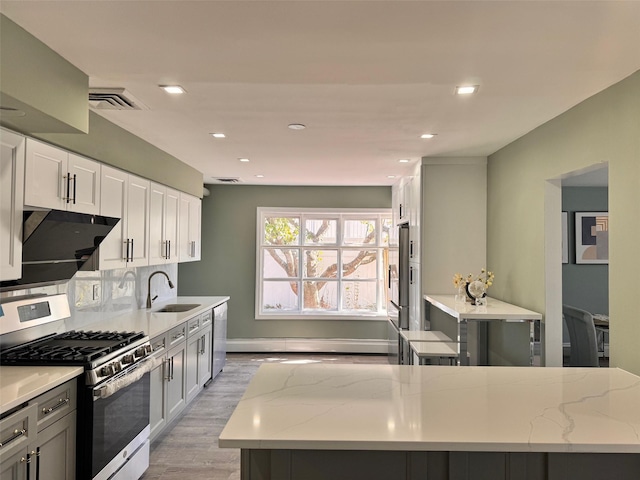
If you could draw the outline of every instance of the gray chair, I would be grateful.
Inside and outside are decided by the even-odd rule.
[[[599,367],[599,361],[596,332],[592,315],[588,312],[568,305],[563,305],[563,317],[566,323],[571,343],[569,364],[570,366],[591,367]]]

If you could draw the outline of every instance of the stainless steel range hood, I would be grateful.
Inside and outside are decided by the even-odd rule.
[[[116,218],[55,210],[47,211],[24,211],[23,236],[22,274],[20,279],[0,282],[0,290],[9,290],[39,285],[58,283],[69,280],[83,266],[106,236],[120,220]]]

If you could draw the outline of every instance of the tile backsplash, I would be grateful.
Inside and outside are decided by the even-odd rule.
[[[175,287],[171,290],[166,279],[163,275],[157,275],[152,279],[151,288],[151,297],[157,296],[156,303],[176,297],[178,284],[177,277],[178,268],[177,264],[163,265],[89,272],[80,271],[68,282],[60,284],[0,293],[0,298],[36,294],[51,294],[66,293],[68,297],[71,315],[69,319],[65,321],[66,330],[81,329],[86,328],[93,323],[107,320],[134,310],[146,308],[146,301],[148,290],[149,278],[152,273],[159,270],[163,271],[168,275]]]

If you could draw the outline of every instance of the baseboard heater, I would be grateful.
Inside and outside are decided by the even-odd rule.
[[[235,339],[227,339],[227,352],[246,353],[261,353],[272,352],[295,353],[322,353],[387,354],[389,342],[385,339],[333,339],[311,338],[237,338]]]

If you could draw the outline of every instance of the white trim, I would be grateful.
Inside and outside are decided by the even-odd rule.
[[[291,353],[295,352],[308,353],[358,353],[387,354],[389,349],[389,341],[377,339],[346,339],[298,338],[238,338],[238,339],[227,339],[227,352],[231,353],[252,352],[258,353],[271,352],[286,352]]]

